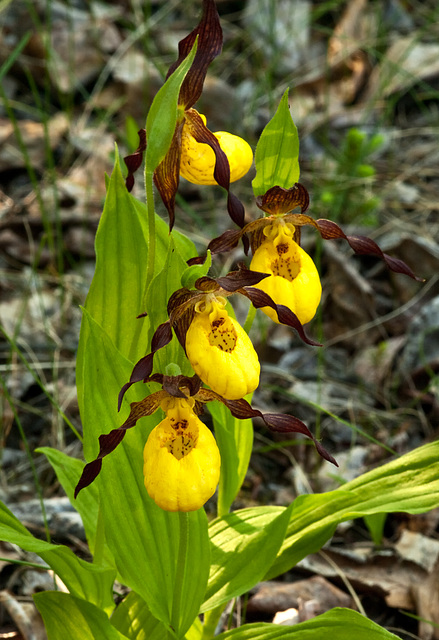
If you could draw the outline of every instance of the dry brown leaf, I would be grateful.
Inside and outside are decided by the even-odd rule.
[[[308,556],[297,565],[330,579],[335,579],[340,574],[344,576],[358,593],[372,594],[377,597],[381,597],[389,607],[405,609],[412,611],[417,607],[413,595],[413,588],[420,584],[426,579],[427,573],[419,567],[409,562],[402,561],[389,551],[381,554],[372,552],[365,555],[350,553],[350,557],[342,555],[342,551],[331,549],[324,552],[337,565],[339,573],[318,554]]]
[[[2,218],[12,211],[13,211],[14,207],[14,200],[7,195],[1,190],[0,191],[0,219]]]
[[[375,39],[377,29],[376,24],[375,13],[369,11],[367,0],[352,0],[347,7],[329,40],[326,60],[316,70],[315,65],[312,73],[302,76],[302,80],[297,83],[294,94],[290,99],[290,104],[295,121],[303,130],[310,131],[322,125],[326,122],[341,118],[343,126],[353,126],[364,118],[363,110],[347,109],[346,105],[352,104],[366,83],[371,70],[371,65],[366,50]]]
[[[364,37],[364,12],[367,6],[367,0],[352,0],[348,4],[339,22],[334,29],[333,34],[329,40],[327,61],[330,66],[334,67],[347,60],[358,50],[359,44]]]
[[[379,65],[375,67],[371,75],[367,90],[362,101],[367,102],[378,96],[382,99],[387,97],[398,91],[406,91],[418,81],[439,75],[439,44],[418,42],[420,35],[416,34],[399,38],[388,49]]]
[[[404,560],[412,562],[419,566],[429,573],[432,572],[439,559],[439,541],[416,532],[404,529],[398,541],[395,545],[395,549]]]
[[[313,601],[316,606],[315,616],[335,607],[352,607],[353,603],[350,596],[321,576],[314,577],[290,583],[275,581],[263,582],[258,585],[256,593],[249,599],[247,609],[248,613],[253,613],[273,615],[277,612],[291,608],[303,608],[304,602]]]
[[[338,94],[341,102],[347,104],[353,102],[359,91],[363,87],[370,72],[371,67],[365,47],[373,41],[376,34],[376,27],[373,22],[373,14],[367,13],[368,5],[367,0],[351,0],[335,29],[329,41],[328,48],[327,62],[332,71],[333,81],[331,89]]]
[[[375,316],[376,301],[371,284],[360,274],[353,261],[346,260],[346,255],[335,244],[325,243],[325,250],[328,260],[328,266],[329,280],[327,284],[327,289],[330,293],[331,318],[326,317],[331,326],[326,335],[328,339],[340,335],[371,321]],[[357,348],[365,340],[369,344],[371,340],[371,329],[367,336],[361,335],[355,337]],[[373,332],[378,336],[378,329]]]
[[[428,536],[435,536],[435,532],[439,525],[439,507],[423,514],[407,514],[407,528],[411,531],[416,531]]]
[[[47,155],[45,137],[45,129],[44,124],[28,120],[20,120],[18,124],[20,135],[30,161],[31,166],[41,170],[45,166]],[[0,171],[4,171],[16,168],[24,168],[26,165],[25,157],[16,138],[13,125],[8,119],[0,118]],[[69,127],[67,117],[61,113],[48,121],[49,144],[53,150],[59,143],[63,135]]]
[[[44,628],[41,618],[35,606],[31,603],[22,603],[17,600],[12,593],[3,589],[0,593],[0,603],[7,611],[22,635],[24,640],[43,640],[47,637]]]
[[[439,563],[437,562],[435,566],[426,579],[419,584],[415,585],[413,589],[413,593],[417,606],[417,615],[422,619],[419,624],[418,635],[423,640],[439,640],[439,609],[438,605],[439,599]],[[429,620],[434,624],[427,624]]]

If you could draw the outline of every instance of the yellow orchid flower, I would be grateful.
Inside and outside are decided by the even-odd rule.
[[[264,227],[263,232],[266,237],[255,252],[250,266],[251,270],[269,273],[269,277],[261,281],[257,287],[269,295],[276,304],[284,305],[294,312],[302,324],[309,322],[314,316],[321,298],[322,289],[318,272],[311,258],[294,240],[295,226],[280,219]],[[262,311],[275,322],[279,323],[276,312],[271,307],[263,307]]]
[[[220,454],[215,440],[211,432],[199,419],[193,411],[194,398],[185,399],[169,396],[162,401],[160,406],[166,413],[166,418],[155,427],[149,436],[144,449],[144,483],[149,495],[160,508],[169,511],[191,511],[199,509],[214,493],[219,481],[220,469]]]
[[[320,456],[336,465],[336,461],[315,438],[303,422],[293,416],[286,414],[264,413],[254,408],[244,399],[226,399],[213,390],[202,387],[200,379],[197,375],[190,378],[182,375],[172,376],[161,374],[154,374],[143,381],[158,383],[163,389],[150,394],[141,401],[131,403],[129,416],[122,425],[99,437],[99,452],[97,457],[85,465],[74,494],[76,498],[81,490],[90,485],[100,473],[103,461],[122,441],[128,429],[133,428],[142,417],[151,415],[161,407],[167,415],[151,432],[144,449],[144,482],[149,495],[162,509],[172,511],[189,511],[199,509],[213,494],[219,481],[221,461],[218,448],[212,433],[197,417],[207,402],[218,401],[225,405],[234,417],[241,419],[259,417],[271,431],[281,433],[300,433],[312,439]],[[149,366],[143,359],[135,366],[130,384],[142,380],[137,376]],[[124,385],[121,391],[121,400],[128,387]]]
[[[187,331],[185,348],[189,360],[194,370],[204,383],[221,396],[228,399],[238,399],[255,390],[259,383],[260,366],[258,358],[251,341],[247,334],[235,319],[231,318],[225,309],[226,301],[224,297],[212,295],[195,305],[195,315]]]
[[[214,177],[214,171],[216,163],[216,156],[214,151],[208,144],[198,142],[193,135],[193,127],[191,119],[186,119],[182,131],[181,144],[180,175],[191,183],[203,185],[214,185],[218,184]],[[225,131],[212,132],[227,157],[230,169],[230,182],[235,182],[244,176],[251,167],[253,160],[253,153],[251,147],[244,139]],[[206,118],[203,114],[199,114],[204,124],[206,124]]]
[[[218,184],[227,191],[227,210],[232,220],[241,227],[244,225],[245,210],[241,202],[230,190],[230,182],[237,180],[247,172],[252,163],[252,151],[248,144],[240,138],[226,132],[213,133],[205,125],[206,119],[193,108],[201,95],[208,66],[221,51],[223,39],[219,17],[214,0],[203,0],[203,13],[199,23],[191,33],[178,43],[179,57],[169,68],[167,78],[178,68],[191,52],[197,39],[197,48],[193,62],[181,86],[178,98],[177,116],[173,136],[167,153],[154,172],[154,182],[169,215],[169,226],[172,230],[175,219],[175,199],[179,184],[180,175],[197,184]],[[126,182],[127,189],[131,191],[134,184],[134,174],[141,165],[147,142],[145,128],[139,131],[139,145],[135,152],[125,157],[125,161],[128,171]]]

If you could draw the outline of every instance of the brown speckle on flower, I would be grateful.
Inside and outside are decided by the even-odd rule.
[[[300,264],[294,261],[289,258],[285,258],[281,258],[273,261],[271,265],[273,275],[280,276],[292,282],[298,274],[300,270]]]
[[[181,435],[181,430],[183,433],[186,428],[187,428],[188,424],[187,420],[181,420],[177,422],[173,423],[173,420],[171,420],[171,425],[174,430],[179,434],[177,435]]]
[[[185,456],[193,449],[196,444],[196,442],[193,438],[189,437],[185,437],[182,435],[178,435],[175,439],[168,441],[165,445],[167,449],[177,460],[181,460]]]
[[[278,244],[276,248],[279,255],[284,254],[282,253],[287,253],[289,249],[289,245],[286,243],[281,243],[283,244]]]
[[[236,344],[237,334],[229,318],[219,317],[212,322],[212,330],[209,336],[209,341],[210,345],[219,348],[222,352],[231,353],[234,349]]]

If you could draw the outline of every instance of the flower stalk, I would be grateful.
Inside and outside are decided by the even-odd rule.
[[[153,190],[153,173],[149,172],[145,164],[145,186],[148,223],[148,254],[147,263],[146,282],[151,282],[154,276],[155,270],[156,240],[155,225],[155,210]]]

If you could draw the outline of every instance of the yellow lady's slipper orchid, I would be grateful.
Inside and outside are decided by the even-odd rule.
[[[321,285],[318,272],[310,256],[293,240],[295,228],[292,224],[279,220],[265,227],[263,231],[266,238],[256,250],[250,265],[251,270],[272,274],[260,282],[257,287],[269,295],[276,304],[284,305],[294,312],[302,324],[309,322],[314,316],[321,297]],[[262,311],[274,321],[278,323],[277,313],[269,307],[263,307]]]
[[[260,366],[257,355],[251,341],[246,333],[236,320],[230,317],[225,309],[226,299],[214,296],[195,305],[195,315],[186,334],[186,352],[189,360],[194,370],[204,383],[221,396],[228,399],[238,399],[255,390],[259,383]]]
[[[213,185],[218,184],[213,175],[216,161],[216,156],[212,148],[207,144],[197,142],[190,132],[191,122],[186,122],[182,128],[180,171],[180,175],[191,183],[205,185]],[[251,167],[253,160],[252,150],[248,143],[240,137],[223,131],[213,132],[227,157],[230,168],[230,182],[236,181],[245,175]],[[205,125],[207,119],[203,114],[199,114]]]
[[[166,413],[166,418],[153,429],[144,447],[144,483],[149,495],[160,508],[169,511],[191,511],[199,509],[213,495],[219,481],[220,469],[220,454],[215,440],[211,432],[199,419],[192,410],[194,403],[194,398],[181,399],[168,396],[161,404]]]

